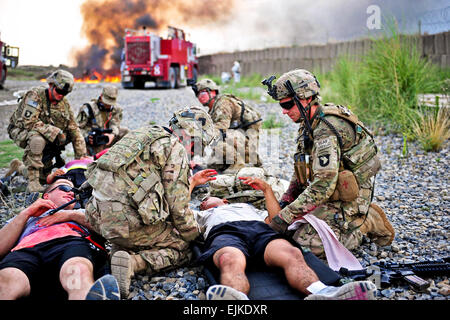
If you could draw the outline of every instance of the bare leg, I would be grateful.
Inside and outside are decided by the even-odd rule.
[[[29,296],[31,288],[29,280],[25,273],[19,269],[10,267],[0,270],[0,300],[14,300],[24,296]]]
[[[293,246],[287,241],[283,239],[274,239],[267,246],[264,255],[264,259],[267,265],[273,267],[278,267],[283,268],[287,280],[291,287],[292,287],[307,295],[311,293],[306,288],[313,283],[319,280],[315,273],[306,263],[301,252],[301,250]]]
[[[243,293],[248,294],[250,289],[250,285],[248,280],[245,274],[246,262],[246,258],[244,254],[239,249],[232,247],[225,247],[218,250],[214,253],[213,258],[214,263],[220,271],[220,280],[221,284],[229,286]]]
[[[60,273],[60,281],[62,286],[68,294],[69,300],[84,300],[88,291],[94,282],[93,270],[93,266],[91,262],[87,259],[82,257],[74,257],[69,259],[65,262],[61,268]]]

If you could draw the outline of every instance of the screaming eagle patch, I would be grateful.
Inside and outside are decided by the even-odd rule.
[[[328,166],[328,165],[330,162],[330,154],[323,154],[325,155],[320,155],[319,158],[319,162],[320,166],[324,167]]]

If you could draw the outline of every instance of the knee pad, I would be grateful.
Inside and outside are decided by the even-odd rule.
[[[32,137],[31,137],[29,142],[30,146],[30,150],[32,154],[37,155],[42,154],[45,147],[46,143],[45,139],[41,136],[40,135],[36,135]]]

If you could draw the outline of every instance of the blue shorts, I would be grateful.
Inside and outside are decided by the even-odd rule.
[[[30,298],[47,299],[51,300],[60,298],[66,299],[67,295],[60,283],[59,278],[59,273],[62,266],[69,259],[75,257],[82,257],[91,261],[94,267],[94,279],[108,272],[108,260],[107,253],[97,248],[84,238],[72,236],[68,236],[47,241],[30,248],[25,248],[8,253],[0,262],[0,269],[11,267],[16,268],[24,272],[29,280],[31,289]]]
[[[216,251],[224,247],[234,247],[240,250],[245,255],[248,263],[264,263],[264,254],[267,244],[273,240],[281,238],[286,238],[281,234],[275,232],[270,226],[263,222],[259,221],[235,221],[231,222],[223,223],[213,227],[209,233],[205,241],[204,250],[203,254],[198,259],[199,262],[212,262],[212,257]]]

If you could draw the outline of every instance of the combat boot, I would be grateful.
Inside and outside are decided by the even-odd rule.
[[[29,183],[28,181],[27,191],[28,193],[37,192],[42,192],[46,189],[40,184],[39,179],[39,170],[33,167],[28,167],[27,171],[28,177]]]
[[[112,275],[116,278],[118,282],[121,295],[123,298],[127,299],[129,294],[129,290],[131,282],[131,278],[134,277],[135,273],[142,272],[147,270],[147,264],[145,260],[139,255],[131,254],[125,251],[116,251],[113,255],[111,259],[111,271]]]
[[[4,176],[5,178],[10,176],[15,172],[17,172],[17,175],[24,175],[23,173],[23,169],[25,169],[23,162],[16,158],[10,162],[8,171],[6,172]]]
[[[393,227],[386,216],[383,210],[376,204],[372,203],[369,208],[369,211],[367,216],[359,230],[364,234],[365,234],[374,241],[377,245],[382,246],[390,245],[395,237],[395,231]]]

